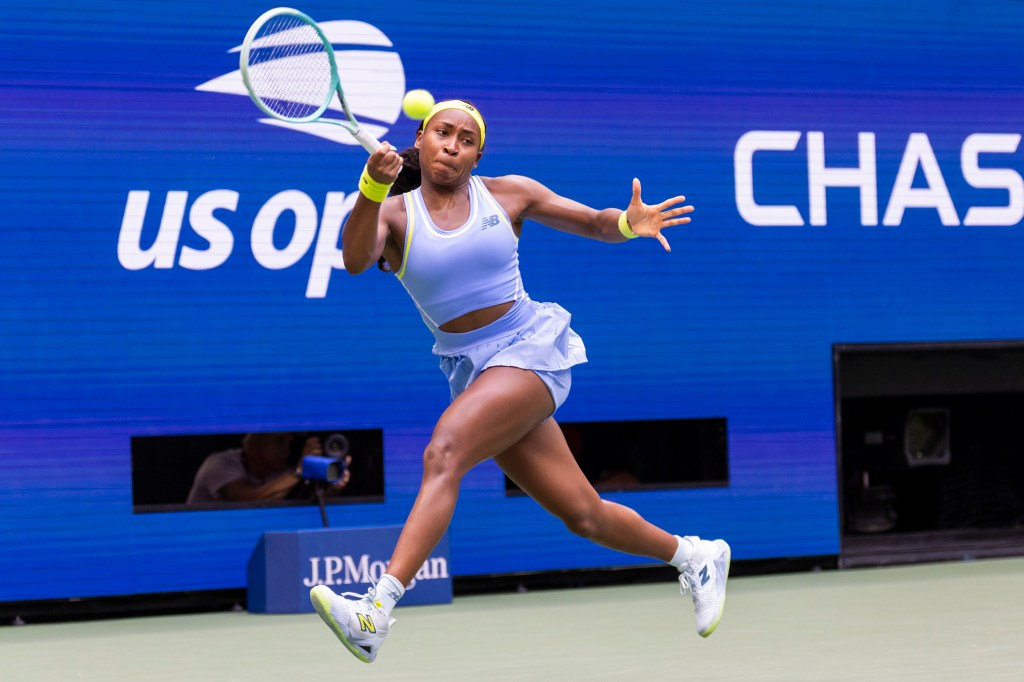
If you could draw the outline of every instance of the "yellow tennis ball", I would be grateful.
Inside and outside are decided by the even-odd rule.
[[[427,90],[419,89],[415,89],[407,92],[404,97],[402,103],[402,107],[405,114],[410,118],[416,120],[421,120],[425,118],[433,107],[435,103],[434,97]]]

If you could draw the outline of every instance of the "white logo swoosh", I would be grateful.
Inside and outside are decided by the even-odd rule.
[[[359,46],[392,47],[393,43],[377,28],[364,22],[345,20],[317,22],[335,48],[335,55],[340,77],[347,101],[357,119],[372,134],[379,139],[388,132],[388,126],[398,120],[406,84],[403,64],[398,53],[379,50],[347,49]],[[359,144],[344,128],[330,123],[320,122],[294,124],[270,118],[257,118],[262,123],[312,135],[347,145]],[[235,70],[196,86],[197,91],[210,92],[249,97],[242,80],[240,70]],[[327,109],[341,113],[340,104],[336,98]],[[229,49],[227,53],[239,53],[241,45]]]

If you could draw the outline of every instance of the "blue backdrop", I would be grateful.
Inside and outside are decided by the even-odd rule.
[[[401,0],[359,8],[312,0],[301,8],[321,21],[354,21],[349,58],[374,61],[363,112],[398,147],[412,141],[416,123],[397,114],[399,94],[408,87],[475,101],[490,123],[480,175],[525,174],[593,207],[625,206],[636,175],[649,202],[682,193],[697,207],[692,224],[671,231],[671,255],[650,239],[608,246],[527,224],[520,247],[524,281],[533,299],[557,301],[572,312],[592,361],[575,372],[573,394],[558,415],[564,422],[726,416],[729,429],[730,487],[612,495],[674,532],[728,537],[739,560],[839,552],[831,346],[836,343],[1024,338],[1024,299],[1020,285],[1024,100],[1024,6],[1019,2],[659,2],[432,5]],[[421,451],[448,396],[424,327],[399,283],[376,271],[354,279],[338,268],[336,238],[366,155],[357,145],[265,124],[232,77],[245,29],[267,6],[249,2],[86,2],[7,3],[0,11],[0,326],[0,601],[238,587],[245,585],[245,561],[263,531],[317,527],[316,507],[143,514],[132,513],[130,436],[381,427],[385,439],[386,503],[331,507],[333,527],[401,524],[419,485]],[[573,537],[527,498],[506,498],[501,471],[488,463],[468,475],[451,532],[451,571],[461,575],[640,563]]]

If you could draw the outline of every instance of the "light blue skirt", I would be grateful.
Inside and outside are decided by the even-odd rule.
[[[571,366],[587,362],[586,351],[582,339],[570,328],[571,314],[556,304],[535,302],[528,298],[518,300],[508,312],[496,321],[479,329],[463,333],[450,333],[439,330],[434,332],[436,342],[433,349],[434,354],[439,356],[441,369],[448,379],[453,401],[487,368],[497,366],[510,366],[534,371],[546,385],[552,396],[556,409],[563,404],[568,395],[571,384]]]

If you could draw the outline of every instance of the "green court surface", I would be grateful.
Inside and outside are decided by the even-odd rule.
[[[194,681],[497,680],[691,680],[702,682],[745,680],[792,682],[873,681],[906,682],[1024,680],[1024,558],[738,578],[730,582],[726,612],[717,632],[705,641],[695,633],[689,599],[680,596],[675,583],[652,584],[464,597],[449,605],[396,609],[397,622],[376,663],[366,665],[353,658],[314,614],[281,616],[232,613],[155,617],[0,628],[0,681],[13,682],[92,680],[105,682]]]

